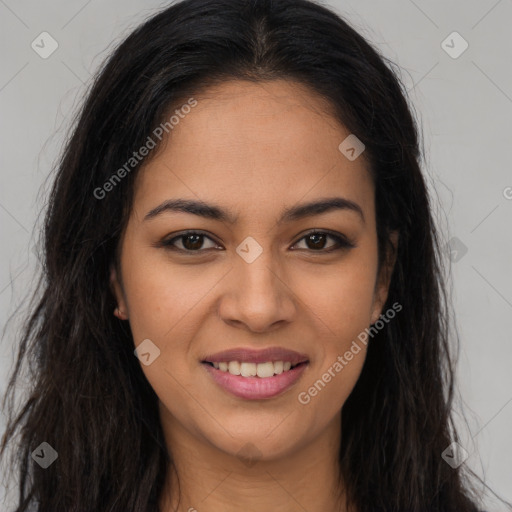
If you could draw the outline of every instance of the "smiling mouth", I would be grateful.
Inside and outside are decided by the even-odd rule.
[[[271,399],[284,393],[295,385],[309,365],[309,360],[304,360],[293,364],[289,361],[269,361],[261,363],[230,361],[214,361],[202,361],[202,365],[208,374],[219,388],[233,396],[247,400],[260,400]]]
[[[302,365],[306,365],[308,360],[293,364],[289,361],[269,361],[262,363],[231,361],[217,362],[203,361],[203,364],[206,364],[222,372],[228,373],[235,376],[239,376],[247,378],[252,377],[267,378],[283,374]]]

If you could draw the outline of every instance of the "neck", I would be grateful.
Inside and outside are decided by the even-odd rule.
[[[245,451],[249,458],[244,460],[239,456],[226,453],[199,436],[192,434],[166,412],[162,410],[161,417],[167,446],[174,464],[167,473],[166,483],[160,502],[160,512],[238,512],[242,510],[279,510],[283,512],[346,512],[338,462],[340,439],[341,418],[338,414],[321,435],[293,452],[277,459],[258,459],[257,450],[248,443]]]

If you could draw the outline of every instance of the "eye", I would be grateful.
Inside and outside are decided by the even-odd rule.
[[[314,252],[330,252],[342,249],[355,247],[355,244],[348,240],[347,238],[340,234],[336,234],[328,232],[315,230],[309,233],[300,239],[298,243],[304,242],[307,247],[299,247],[299,249],[303,249],[310,250]],[[334,240],[334,243],[326,247],[326,244],[328,239]]]
[[[167,248],[185,252],[202,252],[206,249],[220,248],[212,239],[202,232],[192,231],[179,234],[170,239],[162,241],[161,245]],[[211,244],[205,246],[205,240],[209,240]]]
[[[314,230],[302,237],[291,249],[309,250],[313,252],[328,253],[333,251],[355,247],[355,244],[348,240],[344,235],[332,233],[325,231]],[[167,249],[173,250],[186,253],[202,253],[209,249],[221,249],[215,241],[203,232],[197,231],[187,231],[162,241],[158,245]],[[326,244],[329,239],[335,242],[326,247]],[[306,247],[297,247],[299,243],[304,243]]]

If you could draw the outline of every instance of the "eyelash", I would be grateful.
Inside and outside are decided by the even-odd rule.
[[[330,253],[340,250],[353,248],[357,246],[352,242],[342,235],[325,230],[312,230],[301,237],[294,245],[296,245],[309,236],[314,235],[326,235],[336,241],[336,246],[326,249],[320,249],[316,250],[312,249],[304,249],[313,253],[323,254]],[[162,240],[158,245],[166,249],[190,255],[194,255],[194,253],[201,254],[208,250],[213,248],[193,250],[183,249],[179,248],[174,245],[175,241],[182,239],[190,235],[198,235],[211,240],[212,242],[217,243],[207,234],[204,232],[191,230],[183,232],[178,235],[166,240]]]

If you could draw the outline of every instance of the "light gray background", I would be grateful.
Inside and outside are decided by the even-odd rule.
[[[426,154],[425,171],[433,193],[434,207],[447,241],[455,236],[468,250],[453,266],[453,298],[462,345],[459,366],[459,388],[467,409],[469,425],[463,442],[470,455],[466,463],[480,474],[485,473],[487,483],[502,496],[512,501],[512,337],[512,274],[510,267],[512,252],[512,175],[510,162],[512,103],[512,0],[453,1],[399,0],[330,0],[330,4],[388,57],[399,64],[413,103],[421,118]],[[37,260],[32,250],[40,209],[45,200],[40,190],[67,134],[67,128],[92,75],[111,48],[135,26],[167,3],[150,0],[28,1],[0,0],[0,28],[2,65],[0,71],[1,134],[0,229],[0,316],[1,328],[17,306],[26,307],[25,296],[33,280]],[[15,322],[0,343],[0,392],[2,396],[13,358]],[[48,59],[42,59],[30,46],[43,30],[49,32],[60,46]],[[467,50],[455,60],[446,53],[440,43],[455,30],[470,44]],[[488,501],[489,510],[503,510],[501,505]]]

